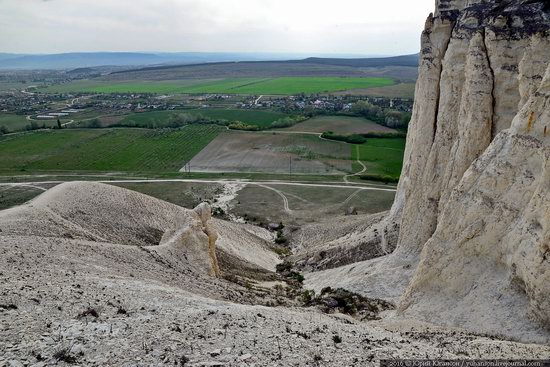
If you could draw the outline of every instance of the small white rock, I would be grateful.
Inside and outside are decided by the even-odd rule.
[[[246,354],[244,354],[239,357],[239,360],[244,361],[248,360],[248,359],[252,358],[252,355],[248,353]]]

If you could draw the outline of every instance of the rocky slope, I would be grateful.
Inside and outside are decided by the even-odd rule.
[[[0,212],[0,366],[82,365],[87,366],[242,366],[328,366],[377,365],[379,359],[400,357],[421,358],[428,356],[446,358],[470,356],[491,358],[530,357],[534,355],[550,358],[550,347],[494,340],[453,330],[437,329],[421,323],[390,324],[362,322],[342,314],[325,314],[314,308],[272,307],[278,298],[260,284],[241,286],[224,278],[269,272],[279,261],[257,229],[212,219],[206,205],[187,210],[144,195],[108,185],[78,182],[61,184],[22,206]],[[216,252],[216,260],[212,256],[212,243]]]
[[[438,0],[434,14],[428,18],[422,37],[420,72],[416,90],[416,101],[409,130],[404,166],[397,196],[388,221],[401,223],[396,252],[386,257],[311,274],[308,278],[309,285],[317,288],[332,282],[369,295],[399,300],[400,315],[525,340],[548,342],[550,322],[549,188],[550,124],[549,104],[550,94],[550,6],[547,1],[527,0],[486,1]]]

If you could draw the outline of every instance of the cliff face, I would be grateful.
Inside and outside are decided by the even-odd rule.
[[[392,212],[393,219],[402,222],[398,243],[393,258],[406,259],[416,270],[400,301],[400,313],[440,323],[461,326],[478,331],[497,333],[528,340],[548,340],[550,321],[550,2],[539,0],[439,0],[434,14],[428,18],[422,37],[420,74],[416,90],[416,101],[410,126],[402,178]]]

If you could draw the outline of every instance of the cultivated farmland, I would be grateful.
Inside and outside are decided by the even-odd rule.
[[[218,135],[222,128],[214,125],[191,125],[176,130],[114,129],[93,129],[89,130],[71,129],[52,131],[39,131],[0,138],[0,171],[104,171],[149,172],[176,172],[190,159],[200,151],[213,139]]]
[[[44,91],[51,92],[78,92],[101,93],[150,93],[173,94],[193,94],[216,93],[235,94],[258,95],[262,94],[269,95],[280,95],[322,93],[356,89],[363,89],[393,85],[394,81],[388,78],[380,77],[278,77],[276,78],[233,78],[209,80],[205,79],[191,79],[172,81],[126,81],[122,82],[97,80],[81,81],[49,87]]]
[[[332,131],[338,134],[359,134],[373,132],[396,132],[395,130],[375,123],[369,120],[360,117],[342,116],[317,116],[285,129],[280,129],[283,131],[292,131],[315,132],[320,133],[328,131]]]
[[[119,125],[132,126],[147,126],[154,125],[158,127],[162,127],[167,125],[171,117],[176,114],[183,114],[200,115],[214,119],[226,120],[230,122],[237,121],[245,122],[244,123],[261,127],[268,127],[273,122],[289,115],[283,113],[272,111],[233,109],[189,109],[187,110],[157,111],[153,112],[135,113],[128,115],[118,123]]]
[[[256,172],[288,174],[291,169],[293,173],[322,174],[341,174],[351,171],[350,151],[349,145],[341,142],[322,140],[316,135],[264,132],[259,133],[235,131],[226,131],[221,134],[196,156],[191,160],[191,170],[195,172]]]

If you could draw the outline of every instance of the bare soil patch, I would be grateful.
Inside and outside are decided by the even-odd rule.
[[[284,131],[292,131],[315,132],[322,133],[328,131],[332,131],[336,133],[347,134],[361,134],[373,132],[396,132],[396,130],[377,124],[364,118],[347,116],[317,116],[288,128],[284,129]]]
[[[306,174],[340,174],[351,171],[351,166],[349,146],[344,143],[321,140],[316,135],[287,134],[279,133],[261,133],[228,131],[221,134],[190,161],[192,172],[252,172]]]

